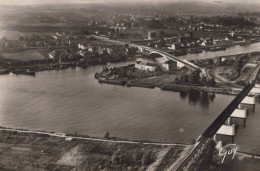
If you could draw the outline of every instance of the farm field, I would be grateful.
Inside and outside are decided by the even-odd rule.
[[[16,31],[2,30],[0,30],[0,39],[2,37],[6,37],[8,41],[9,40],[16,40],[21,36],[22,36],[20,32]]]
[[[45,57],[41,54],[38,52],[33,50],[29,50],[29,51],[20,52],[6,53],[2,54],[3,58],[6,58],[16,60],[23,61],[38,60],[45,59]]]

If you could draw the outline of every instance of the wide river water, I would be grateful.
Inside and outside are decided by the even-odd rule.
[[[194,93],[190,94],[166,91],[161,91],[160,89],[132,88],[114,85],[100,84],[94,77],[95,73],[101,71],[103,66],[98,65],[89,67],[85,69],[76,68],[59,71],[50,71],[38,72],[35,77],[19,75],[4,75],[0,76],[0,125],[5,127],[22,128],[36,130],[77,133],[97,137],[103,137],[106,132],[109,131],[111,136],[115,136],[132,140],[146,140],[173,143],[191,143],[197,138],[234,98],[234,96],[222,95],[215,95],[204,93]],[[247,126],[244,128],[239,128],[234,142],[240,146],[239,150],[249,152],[260,154],[260,128],[259,124],[260,118],[260,104],[258,99],[255,113],[250,114],[247,120]],[[251,45],[251,51],[260,50],[259,45]],[[113,66],[125,65],[127,63],[118,63]],[[231,49],[236,47],[225,50],[231,53]],[[239,53],[242,51],[234,50],[235,52]]]
[[[238,54],[243,53],[248,53],[256,51],[260,51],[260,42],[256,43],[255,43],[247,45],[242,46],[238,45],[235,45],[230,47],[223,51],[215,51],[217,52],[205,51],[205,49],[202,53],[194,54],[189,54],[182,56],[181,57],[181,58],[189,60],[196,60],[209,58],[222,56]]]

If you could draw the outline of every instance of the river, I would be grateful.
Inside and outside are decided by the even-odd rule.
[[[110,131],[110,135],[133,140],[145,140],[174,143],[191,143],[197,138],[228,104],[235,97],[224,95],[210,95],[206,93],[194,93],[190,94],[175,92],[161,91],[160,89],[132,88],[114,85],[100,84],[94,77],[94,73],[102,70],[102,66],[92,66],[86,69],[82,69],[78,68],[59,71],[50,71],[38,72],[35,77],[19,75],[6,75],[0,76],[0,126],[22,128],[36,130],[77,133],[97,137],[103,137],[106,131]],[[241,146],[248,147],[253,150],[260,150],[257,146],[260,142],[260,138],[254,138],[260,130],[258,124],[259,114],[259,106],[256,111],[248,120],[247,127],[239,130],[238,141]],[[113,66],[125,65],[125,63],[118,63]]]
[[[112,136],[116,136],[133,140],[146,140],[172,142],[185,142],[190,143],[192,139],[196,139],[209,124],[234,97],[230,96],[217,95],[209,98],[207,93],[202,96],[198,94],[191,95],[172,92],[162,91],[158,89],[131,88],[114,85],[100,84],[94,77],[94,73],[101,70],[103,66],[92,66],[86,69],[71,69],[60,71],[50,71],[38,72],[35,77],[10,75],[0,76],[0,125],[10,127],[64,132],[68,131],[73,133],[76,132],[93,136],[103,137],[106,131],[109,131]]]
[[[95,73],[101,71],[103,66],[91,66],[86,69],[82,69],[78,68],[59,71],[50,71],[38,72],[35,77],[19,75],[4,75],[0,76],[0,125],[7,127],[63,132],[76,133],[83,134],[95,137],[103,137],[106,132],[109,131],[111,136],[115,136],[132,140],[145,140],[172,143],[191,143],[197,138],[234,98],[234,96],[222,95],[215,95],[204,93],[194,93],[190,94],[177,92],[161,91],[160,89],[132,88],[114,85],[101,84],[93,78]],[[260,103],[258,99],[255,112],[249,115],[246,127],[238,129],[235,139],[235,143],[239,145],[239,150],[253,153],[260,154],[260,136],[258,136],[260,129],[259,123],[260,117]],[[252,51],[257,50],[259,44],[248,45]],[[134,62],[130,62],[113,64],[112,66],[119,66]],[[225,51],[231,53],[236,46]],[[245,48],[244,45],[239,48]]]
[[[259,42],[251,44],[242,46],[238,45],[235,45],[230,47],[223,51],[214,51],[216,52],[206,51],[204,49],[202,53],[194,54],[188,54],[180,57],[183,59],[192,60],[196,60],[210,58],[222,56],[233,55],[243,53],[248,53],[256,51],[260,51],[260,42]]]

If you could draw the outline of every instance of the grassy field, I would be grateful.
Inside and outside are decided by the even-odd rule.
[[[179,156],[183,151],[185,147],[169,146],[143,145],[141,144],[130,144],[107,142],[84,140],[67,140],[64,138],[52,137],[47,135],[27,133],[20,133],[9,131],[0,131],[0,170],[74,170],[86,170],[91,171],[102,170],[111,171],[134,170],[142,171],[147,169],[154,170],[160,170],[160,168],[165,168],[170,166]],[[167,164],[165,165],[163,161],[166,161]]]
[[[47,36],[45,35],[51,36],[55,35],[56,32],[20,32],[21,35],[26,36],[31,36],[35,34],[38,34],[42,36]]]
[[[0,38],[3,37],[5,37],[9,40],[16,40],[23,35],[20,34],[22,33],[20,33],[17,31],[12,31],[4,30],[0,30]]]
[[[123,38],[121,39],[126,39],[131,41],[143,39],[147,38],[147,35],[149,31],[156,31],[158,36],[161,31],[162,31],[167,35],[170,37],[173,36],[178,37],[178,35],[185,35],[185,34],[190,32],[186,31],[177,30],[159,29],[153,29],[141,28],[143,29],[137,28],[130,28],[132,29],[128,29],[124,32],[126,36]],[[212,36],[216,38],[223,38],[227,35],[226,34],[215,32],[203,32],[193,31],[194,37],[210,37]]]
[[[28,50],[30,51],[18,52],[8,53],[4,53],[2,54],[3,58],[5,58],[17,60],[23,61],[38,60],[45,59],[45,57],[38,52],[33,50]]]

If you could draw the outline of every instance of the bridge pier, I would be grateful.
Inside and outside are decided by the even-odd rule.
[[[236,124],[240,125],[241,124],[241,120],[244,127],[246,126],[247,110],[248,109],[235,109],[235,110],[231,115],[230,117],[232,125],[233,123]]]
[[[213,136],[215,137],[213,137],[215,141],[221,141],[224,143],[222,144],[234,143],[235,131],[235,124],[231,125],[222,125],[215,135]]]
[[[254,112],[255,110],[255,104],[256,100],[255,96],[249,97],[251,96],[246,96],[239,105],[239,109],[245,109],[245,108],[249,110],[250,111]]]
[[[258,97],[260,96],[260,87],[255,87],[257,86],[253,87],[249,94],[250,95],[254,95]],[[259,84],[259,86],[260,86],[260,85]]]
[[[229,125],[228,126],[232,125],[232,120],[230,116],[227,120],[226,119],[225,125]]]

